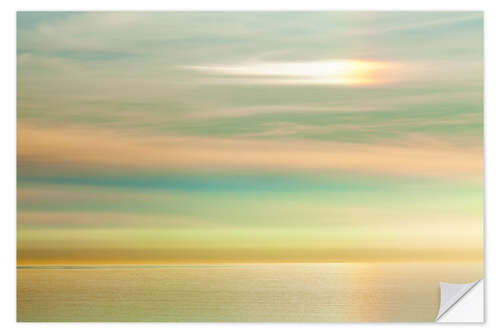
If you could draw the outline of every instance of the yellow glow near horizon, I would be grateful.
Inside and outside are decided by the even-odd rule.
[[[267,83],[271,84],[275,83],[284,84],[324,84],[355,85],[372,84],[384,82],[384,74],[392,65],[382,62],[355,60],[324,60],[322,61],[300,62],[279,62],[257,63],[249,63],[237,65],[221,66],[187,66],[186,68],[209,73],[230,76],[246,76],[249,83]]]

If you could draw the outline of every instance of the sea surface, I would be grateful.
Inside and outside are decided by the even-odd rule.
[[[484,273],[482,263],[463,262],[441,263],[349,263],[289,264],[190,265],[174,266],[137,266],[47,267],[23,266],[17,268],[17,321],[65,322],[70,321],[115,321],[230,322],[410,322],[433,321],[439,309],[439,282],[466,283],[480,279]]]

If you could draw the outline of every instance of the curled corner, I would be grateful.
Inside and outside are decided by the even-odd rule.
[[[436,318],[436,322],[483,322],[484,319],[483,312],[484,285],[483,278],[474,282],[465,284],[455,284],[440,282],[440,306],[438,314]]]

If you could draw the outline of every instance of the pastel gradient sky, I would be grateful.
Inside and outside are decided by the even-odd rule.
[[[18,234],[18,265],[65,264],[139,264],[465,260],[483,260],[483,15],[476,12],[22,12],[17,17]]]

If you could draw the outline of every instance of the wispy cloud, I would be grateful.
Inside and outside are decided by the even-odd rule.
[[[357,144],[319,143],[312,145],[307,141],[277,142],[273,141],[178,137],[166,136],[145,136],[135,137],[107,131],[95,131],[91,129],[70,127],[49,129],[23,126],[18,129],[18,158],[21,163],[27,165],[42,165],[62,166],[69,164],[77,168],[91,166],[99,168],[119,167],[124,170],[130,169],[149,170],[172,169],[235,168],[269,170],[278,170],[282,169],[307,171],[322,170],[340,171],[347,170],[364,173],[375,173],[470,179],[482,180],[482,149],[473,147],[467,148],[456,148],[445,145],[424,146],[420,144],[405,145],[397,144]]]
[[[315,85],[319,84],[332,85],[362,85],[379,83],[384,81],[383,73],[395,67],[396,64],[369,61],[355,60],[318,60],[320,61],[300,62],[289,62],[251,63],[231,65],[183,66],[182,68],[223,76],[247,77],[247,83],[306,85]]]
[[[449,61],[445,62],[435,61],[391,62],[339,59],[341,60],[320,60],[305,62],[259,62],[232,64],[184,66],[179,66],[180,69],[190,70],[204,74],[206,77],[198,78],[195,82],[210,84],[285,85],[331,85],[356,86],[371,86],[389,84],[413,84],[431,81],[438,82],[452,82],[461,79],[473,85],[480,83],[482,62],[468,62],[464,67],[464,63]]]

